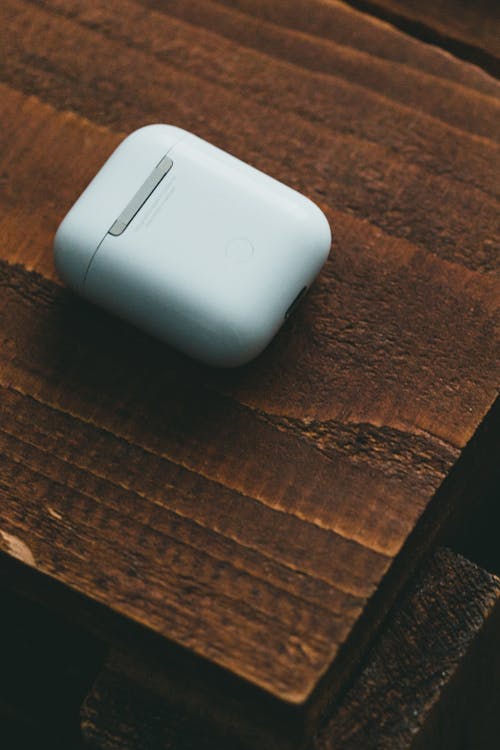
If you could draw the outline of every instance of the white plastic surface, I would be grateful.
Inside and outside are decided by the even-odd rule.
[[[56,267],[62,279],[76,291],[81,292],[86,272],[95,251],[115,220],[163,156],[168,153],[176,142],[187,134],[184,130],[168,125],[155,124],[139,129],[128,136],[115,150],[70,210],[60,225],[55,236],[54,246]]]
[[[175,127],[156,125],[136,131],[120,145],[68,214],[58,231],[55,244],[57,268],[65,281],[86,297],[194,357],[212,365],[231,366],[242,364],[260,354],[284,322],[286,312],[301,289],[311,284],[327,257],[331,242],[330,226],[321,210],[306,197],[195,136]],[[166,152],[174,165],[122,234],[115,237],[106,232]]]

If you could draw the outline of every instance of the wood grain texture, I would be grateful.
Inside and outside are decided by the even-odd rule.
[[[217,3],[207,0],[184,0],[166,5],[149,2],[28,2],[5,0],[0,8],[2,127],[0,134],[1,216],[0,282],[1,508],[3,550],[180,647],[223,668],[284,703],[302,705],[336,660],[444,478],[449,474],[495,398],[498,372],[498,244],[499,86],[482,72],[409,39],[339,3]],[[168,121],[192,130],[306,193],[322,206],[334,227],[334,252],[305,303],[260,360],[238,371],[220,372],[200,367],[75,298],[56,283],[50,245],[60,218],[126,131],[150,121]]]
[[[232,39],[232,26],[245,19],[247,28],[246,36],[251,46],[266,44],[266,39],[279,37],[284,38],[293,30],[294,44],[286,44],[290,53],[298,42],[314,44],[319,52],[308,56],[309,65],[314,60],[316,65],[322,66],[322,56],[330,43],[335,45],[338,57],[342,55],[342,47],[347,48],[345,58],[356,59],[358,53],[367,53],[374,64],[379,65],[384,60],[398,63],[403,66],[402,72],[415,70],[426,73],[438,78],[449,79],[463,85],[470,85],[486,93],[495,94],[496,84],[486,73],[472,66],[458,65],[454,58],[438,47],[431,51],[417,40],[400,33],[389,24],[382,23],[375,17],[353,12],[351,7],[335,0],[310,0],[304,13],[304,4],[279,0],[269,4],[264,0],[220,0],[209,3],[202,0],[182,0],[172,5],[169,12],[192,23],[200,24],[208,28],[215,28]],[[274,55],[276,49],[268,45],[268,51]],[[338,70],[329,68],[327,72],[331,74]],[[304,65],[304,57],[299,60]]]
[[[317,738],[317,750],[376,748],[390,750],[454,748],[492,750],[497,746],[499,724],[497,710],[500,687],[500,662],[498,655],[500,612],[500,580],[446,548],[438,548],[433,557],[421,570],[389,617],[381,637],[369,653],[361,673]],[[483,658],[489,653],[489,665]]]
[[[416,3],[409,0],[352,0],[351,4],[360,9],[378,16],[396,24],[399,28],[424,40],[436,44],[483,67],[494,75],[500,76],[500,9],[496,0],[480,0],[473,3],[461,2],[454,0],[442,0],[438,3],[426,0]]]
[[[389,618],[376,645],[370,651],[361,672],[313,742],[314,750],[406,750],[410,748],[492,750],[497,747],[498,722],[494,696],[500,688],[500,662],[498,658],[498,627],[500,615],[500,580],[447,549],[439,548],[418,574]],[[123,656],[114,651],[86,698],[81,713],[83,736],[90,745],[101,750],[177,750],[218,748],[236,750],[244,745],[235,737],[222,735],[199,716],[189,714],[168,704],[153,690],[123,675]],[[489,663],[483,660],[489,653]]]

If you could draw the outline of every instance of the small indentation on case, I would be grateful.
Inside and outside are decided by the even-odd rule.
[[[226,246],[225,254],[228,259],[234,262],[242,262],[250,259],[254,253],[254,248],[251,242],[245,238],[236,238],[229,241]]]

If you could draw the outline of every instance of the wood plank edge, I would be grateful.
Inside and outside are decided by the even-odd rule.
[[[301,741],[297,737],[294,746],[317,750],[356,750],[361,747],[388,747],[399,750],[458,746],[449,741],[466,722],[471,732],[477,730],[477,719],[472,715],[463,721],[451,711],[454,702],[467,700],[471,664],[481,667],[497,639],[500,613],[500,580],[446,548],[439,548],[423,564],[397,604],[349,690],[331,712],[320,732]],[[204,750],[215,747],[235,749],[275,746],[257,744],[229,716],[223,725],[212,725],[197,711],[189,711],[170,701],[164,702],[161,690],[133,653],[114,649],[81,707],[82,735],[91,747],[107,750],[118,746],[124,750],[184,750],[194,747]],[[485,722],[484,737],[492,736],[493,711],[482,713]],[[492,670],[486,670],[480,687],[483,695],[488,689],[486,678],[492,678]],[[483,662],[478,664],[478,653],[483,656]]]
[[[382,21],[388,23],[408,35],[418,39],[424,43],[438,47],[455,57],[461,59],[465,62],[481,68],[494,78],[500,78],[500,59],[494,54],[483,48],[452,34],[448,34],[438,28],[390,9],[372,0],[344,0],[347,4],[364,13],[377,17]]]
[[[437,490],[429,504],[398,554],[378,589],[373,596],[331,665],[321,678],[304,705],[309,731],[320,725],[352,678],[361,660],[375,640],[389,612],[404,588],[406,583],[433,548],[446,542],[466,513],[485,495],[498,473],[498,456],[500,452],[500,395],[492,405],[449,473]]]

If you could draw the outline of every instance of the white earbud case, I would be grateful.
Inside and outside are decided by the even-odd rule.
[[[275,335],[296,302],[312,282],[328,256],[331,242],[330,228],[322,211],[303,195],[188,132],[170,125],[149,125],[134,132],[119,145],[65,217],[55,236],[55,264],[62,279],[81,295],[199,360],[218,366],[241,365],[259,354]]]

